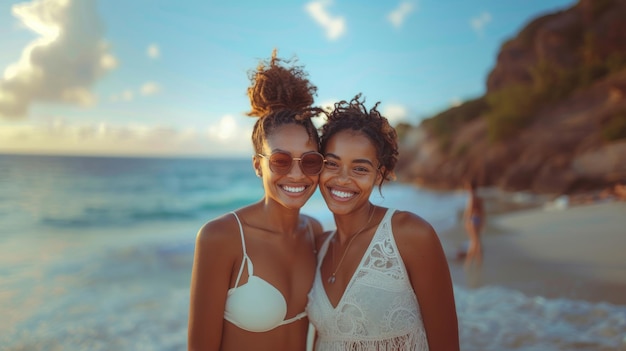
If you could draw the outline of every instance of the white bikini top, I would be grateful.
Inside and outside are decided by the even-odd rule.
[[[236,213],[232,212],[238,222],[241,236],[243,252],[243,259],[241,265],[234,287],[228,290],[225,308],[224,319],[242,329],[253,332],[263,332],[271,330],[282,325],[288,324],[306,316],[306,312],[302,312],[289,319],[285,319],[287,311],[287,304],[285,298],[279,290],[269,283],[259,277],[253,275],[253,265],[247,254],[246,249],[244,235],[242,225]],[[247,263],[248,276],[248,280],[245,284],[238,286],[244,267],[244,263]]]

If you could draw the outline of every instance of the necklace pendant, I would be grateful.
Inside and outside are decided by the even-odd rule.
[[[328,278],[328,283],[333,284],[335,281],[335,277],[336,276],[332,275]]]

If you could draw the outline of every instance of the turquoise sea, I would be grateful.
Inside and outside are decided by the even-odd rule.
[[[0,350],[52,351],[57,350],[186,350],[189,282],[196,230],[207,220],[260,199],[263,192],[260,180],[254,176],[249,159],[171,159],[0,155]],[[470,290],[455,285],[462,350],[626,350],[626,306],[530,296],[503,287],[489,286]],[[454,225],[465,202],[464,193],[435,192],[393,182],[383,188],[382,196],[375,192],[371,201],[384,206],[414,211],[432,223],[440,232]],[[321,220],[328,229],[332,228],[332,218],[317,192],[302,211]]]

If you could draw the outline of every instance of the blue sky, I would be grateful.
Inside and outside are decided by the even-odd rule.
[[[536,16],[572,7],[575,0],[374,0],[369,2],[329,0],[312,1],[114,0],[56,0],[18,1],[0,1],[0,153],[38,153],[136,155],[248,156],[252,153],[249,135],[255,119],[243,115],[250,108],[245,92],[249,82],[246,73],[277,48],[280,57],[291,58],[296,56],[318,88],[316,104],[324,106],[362,92],[370,106],[379,100],[381,110],[394,123],[401,121],[417,125],[421,120],[460,102],[484,94],[486,76],[493,67],[500,45]]]

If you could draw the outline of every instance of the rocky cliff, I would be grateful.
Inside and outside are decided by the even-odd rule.
[[[397,172],[398,180],[417,183],[429,187],[449,189],[460,187],[467,179],[476,179],[480,185],[500,187],[505,190],[560,194],[598,189],[620,182],[626,182],[626,19],[626,0],[581,0],[571,8],[534,19],[513,38],[502,45],[494,68],[486,79],[487,91],[485,95],[427,119],[418,126],[397,126],[401,137],[401,149]]]

